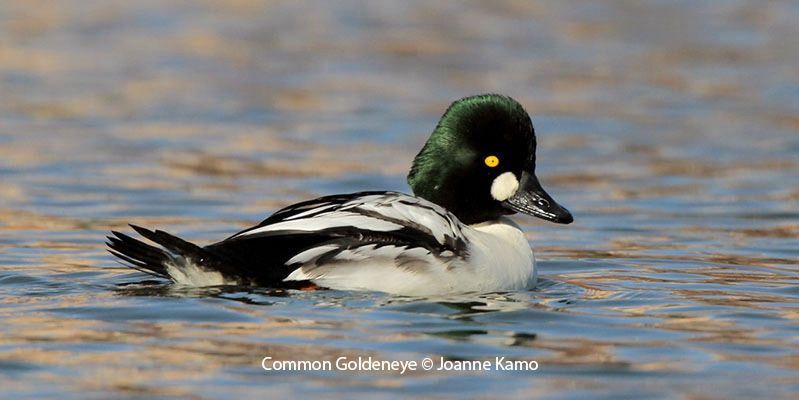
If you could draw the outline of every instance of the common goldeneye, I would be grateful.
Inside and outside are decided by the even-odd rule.
[[[278,211],[256,226],[244,230],[222,241],[202,247],[162,231],[130,225],[137,233],[162,247],[156,247],[114,230],[108,240],[109,251],[135,269],[185,285],[202,286],[235,284],[293,288],[318,287],[347,290],[371,290],[406,295],[433,295],[472,292],[491,292],[524,289],[535,285],[537,277],[532,249],[520,228],[505,216],[520,212],[558,223],[572,223],[572,215],[544,191],[535,175],[536,138],[530,117],[518,102],[507,96],[487,94],[458,99],[446,111],[424,146],[415,158],[407,179],[415,196],[395,192],[375,191],[327,196],[295,204]]]

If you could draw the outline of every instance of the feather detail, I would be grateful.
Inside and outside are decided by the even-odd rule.
[[[162,247],[153,246],[118,232],[109,237],[109,251],[136,269],[183,284],[199,286],[225,284],[253,284],[276,287],[305,287],[308,281],[323,287],[338,289],[374,290],[402,294],[425,294],[518,289],[527,287],[535,277],[532,254],[523,233],[508,220],[474,227],[465,225],[444,209],[423,199],[395,192],[363,192],[346,195],[329,196],[293,205],[278,211],[259,224],[212,245],[201,247],[165,232],[132,226],[136,233]]]

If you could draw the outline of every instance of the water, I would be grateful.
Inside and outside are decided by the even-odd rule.
[[[344,398],[375,391],[385,399],[424,394],[433,397],[792,398],[799,390],[799,68],[797,5],[792,1],[758,2],[416,2],[250,2],[3,2],[0,7],[0,394],[6,398],[236,398],[290,395]],[[574,213],[577,222],[565,227],[520,217],[538,256],[542,285],[528,292],[436,299],[397,298],[378,293],[294,292],[241,288],[175,289],[117,264],[104,250],[104,237],[111,229],[127,231],[126,222],[162,228],[206,244],[261,220],[279,207],[318,195],[368,189],[407,190],[403,174],[448,102],[459,97],[487,91],[513,95],[530,110],[539,136],[539,175],[551,194]],[[536,360],[538,371],[415,371],[404,374],[361,371],[267,372],[259,366],[266,355],[278,360],[334,360],[339,357],[418,361],[442,356],[452,360]]]

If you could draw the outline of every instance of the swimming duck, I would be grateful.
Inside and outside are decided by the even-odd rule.
[[[108,238],[109,251],[135,269],[185,285],[201,286],[224,285],[251,285],[292,288],[318,287],[345,290],[371,290],[403,295],[432,295],[519,290],[534,287],[537,277],[533,252],[522,230],[506,216],[518,212],[565,225],[573,221],[572,215],[545,192],[535,174],[536,138],[530,117],[521,105],[509,96],[486,94],[460,99],[451,104],[414,160],[407,179],[414,195],[388,191],[376,191],[331,195],[291,205],[276,212],[262,222],[211,245],[199,246],[162,231],[130,225],[137,233],[161,247],[151,245],[114,230]]]

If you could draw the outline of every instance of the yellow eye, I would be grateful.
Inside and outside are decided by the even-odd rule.
[[[493,155],[486,157],[484,160],[485,165],[491,168],[497,167],[499,164],[499,158]]]

